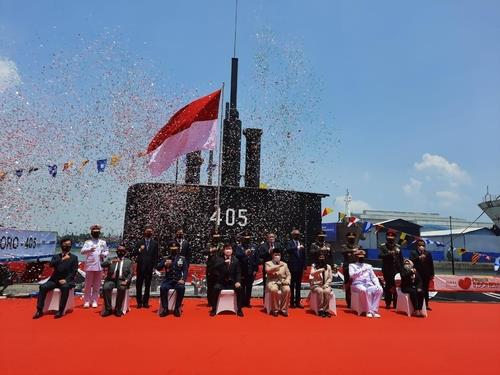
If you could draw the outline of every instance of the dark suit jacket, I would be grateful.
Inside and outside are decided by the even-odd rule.
[[[401,251],[398,245],[395,245],[391,250],[399,249],[399,253],[390,254],[388,246],[384,243],[379,246],[380,251],[379,256],[382,260],[382,271],[384,275],[384,279],[387,276],[393,278],[396,273],[400,272],[403,266],[403,256]]]
[[[233,284],[237,282],[241,284],[241,270],[239,262],[237,258],[233,256],[231,258],[231,262],[228,268],[223,256],[217,258],[215,265],[215,273],[217,276],[217,282],[221,284]]]
[[[132,261],[127,258],[123,258],[123,262],[122,273],[121,277],[119,277],[119,281],[127,281],[127,286],[130,286],[133,274],[132,269]],[[109,259],[104,262],[100,264],[103,268],[107,268],[107,271],[105,279],[107,281],[115,281],[116,279],[112,277],[116,269],[117,276],[119,273],[119,269],[116,267],[119,267],[119,262],[113,264]]]
[[[419,259],[419,254],[417,250],[413,250],[410,255],[410,258],[414,264],[415,269],[418,271],[422,280],[427,281],[434,277],[434,270],[433,259],[431,253],[426,250],[424,252],[425,256],[424,260]]]
[[[171,268],[167,269],[166,270],[165,265],[167,258],[163,258],[159,263],[156,268],[159,271],[165,270],[164,281],[173,281],[171,280],[177,281],[182,280],[186,281],[187,280],[189,264],[188,263],[184,256],[176,255],[172,262]]]
[[[183,256],[184,256],[188,263],[190,263],[191,259],[191,247],[189,243],[186,239],[183,239],[182,244],[181,246],[180,243],[178,239],[176,238],[175,240],[179,246],[180,247],[180,251],[179,254]]]
[[[137,272],[152,272],[155,266],[157,265],[159,256],[159,246],[158,241],[150,238],[149,247],[146,247],[146,240],[142,238],[135,246],[133,251],[132,256],[137,263]],[[140,247],[144,245],[144,251],[140,251]]]
[[[296,272],[300,272],[304,270],[306,266],[306,257],[304,243],[299,241],[299,244],[303,246],[299,251],[294,240],[288,241],[286,250],[288,257],[288,262],[287,264],[289,269],[292,273]]]
[[[261,243],[258,250],[258,254],[260,261],[260,263],[264,264],[266,262],[272,260],[272,256],[270,253],[269,248],[269,244],[266,240],[266,242]],[[281,244],[279,242],[275,242],[274,244],[274,248],[281,248]]]
[[[415,277],[416,278],[412,279],[412,272],[403,267],[400,273],[401,279],[401,290],[406,293],[410,290],[414,288],[417,289],[422,289],[423,283],[418,271],[415,273]]]
[[[258,271],[258,267],[260,262],[257,246],[252,243],[246,244],[242,243],[237,247],[235,255],[238,260],[240,264],[242,276],[245,277],[249,276],[253,276],[253,273]],[[247,249],[251,249],[252,251],[251,255],[247,256],[245,252]]]
[[[75,277],[78,270],[78,259],[76,255],[69,253],[70,258],[66,260],[62,260],[62,254],[57,254],[53,256],[50,262],[50,266],[54,268],[53,272],[49,279],[49,280],[57,282],[58,280],[65,279],[67,284],[74,288],[75,285]]]

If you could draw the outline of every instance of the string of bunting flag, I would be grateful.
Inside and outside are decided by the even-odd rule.
[[[10,171],[6,171],[0,170],[0,182],[6,179],[8,175],[12,175],[18,178],[22,177],[24,175],[30,175],[45,168],[45,166],[32,167],[26,168],[22,168]],[[109,160],[109,166],[113,167],[117,167],[123,157],[117,154],[113,154],[111,157],[95,160],[97,171],[99,173],[105,172]],[[46,165],[49,175],[55,178],[60,170],[61,165],[63,172],[69,172],[76,167],[74,161],[71,160],[64,163]],[[77,171],[81,175],[90,163],[90,159],[84,159],[79,164]]]

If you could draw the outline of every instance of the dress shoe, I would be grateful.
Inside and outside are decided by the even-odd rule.
[[[431,311],[432,311],[432,308],[428,306],[426,306],[426,310]]]
[[[137,306],[138,309],[141,309],[142,307],[142,303],[138,303]]]
[[[83,306],[83,308],[89,308],[90,307],[90,303],[89,302],[85,302]]]
[[[277,317],[278,317],[278,312],[276,311],[272,311],[271,314],[272,316]]]
[[[280,312],[283,317],[288,317],[288,312],[286,311],[282,311]]]
[[[106,317],[112,315],[112,312],[108,310],[103,310],[101,313],[101,317]]]
[[[123,312],[121,311],[115,311],[114,315],[117,317],[119,317],[123,316]]]
[[[303,309],[304,309],[304,306],[299,303],[297,305],[296,303],[296,308]]]
[[[240,308],[237,312],[237,314],[239,317],[243,317],[244,315],[242,310]]]
[[[143,308],[147,308],[146,309],[150,308],[150,305],[146,303],[144,305],[143,303]]]
[[[375,313],[373,315],[374,318],[379,318],[382,316],[380,315],[381,314]]]
[[[366,317],[369,318],[373,318],[373,314],[369,312],[370,313],[366,313]]]
[[[214,310],[210,310],[209,316],[210,315],[212,317],[216,315],[216,311]]]
[[[54,315],[54,319],[59,319],[63,317],[64,315],[64,313],[63,312],[59,312],[59,311]]]
[[[331,318],[332,314],[329,312],[325,311],[324,313],[324,317],[329,318]]]
[[[95,301],[93,301],[92,304],[92,308],[97,308],[98,306],[97,302]]]
[[[296,305],[292,303],[291,303],[289,307],[290,308],[294,309],[295,307],[296,309]]]
[[[35,314],[33,315],[33,319],[38,319],[42,317],[43,316],[43,312],[38,310],[37,310]]]
[[[176,317],[180,317],[181,315],[180,309],[179,308],[175,308],[174,311],[174,316]]]
[[[324,311],[319,311],[318,314],[319,317],[324,317],[325,316],[324,313],[325,315]]]
[[[159,316],[162,317],[166,317],[168,314],[168,310],[164,310],[160,312]]]

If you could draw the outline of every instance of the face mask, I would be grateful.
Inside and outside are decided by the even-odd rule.
[[[281,256],[277,255],[275,255],[274,257],[273,255],[273,260],[275,263],[279,263],[281,259]]]
[[[98,231],[92,231],[91,234],[92,237],[96,239],[99,238],[100,234],[100,232]]]
[[[295,240],[299,240],[300,236],[301,235],[295,234],[293,236],[294,241]]]
[[[419,246],[418,249],[419,251],[423,252],[425,249],[425,247],[423,246]]]
[[[347,240],[349,244],[354,244],[355,242],[355,238],[348,238],[348,240]]]
[[[146,238],[150,238],[152,236],[152,232],[148,232],[150,231],[146,232],[145,231],[145,236]]]
[[[176,236],[177,238],[182,239],[184,235],[182,234],[184,233],[178,233]]]
[[[359,263],[363,263],[364,261],[364,257],[359,257],[358,260]]]
[[[71,250],[71,246],[65,245],[61,247],[62,252],[66,253],[70,251]]]
[[[119,258],[123,258],[124,257],[126,252],[124,251],[119,251],[118,250],[117,255]]]
[[[389,244],[393,244],[395,241],[395,239],[394,238],[391,238],[387,239],[387,241]]]
[[[232,253],[232,250],[224,250],[224,253],[225,257],[231,257]]]

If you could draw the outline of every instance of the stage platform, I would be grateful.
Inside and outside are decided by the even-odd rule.
[[[264,313],[261,299],[253,299],[253,308],[244,310],[246,317],[240,318],[231,314],[209,317],[205,299],[185,298],[183,316],[177,319],[172,315],[162,319],[157,316],[158,298],[151,299],[151,308],[137,310],[133,301],[132,310],[124,317],[100,318],[100,309],[83,309],[78,299],[75,310],[58,321],[47,315],[38,320],[32,320],[36,301],[32,298],[9,298],[0,300],[0,371],[1,375],[14,374],[237,374],[323,374],[336,373],[361,374],[421,374],[425,373],[446,374],[498,374],[498,333],[500,329],[500,304],[432,302],[432,310],[427,318],[410,318],[390,310],[381,309],[382,319],[359,317],[346,309],[343,300],[338,301],[338,317],[319,318],[306,309],[291,309],[289,318],[268,316]]]

